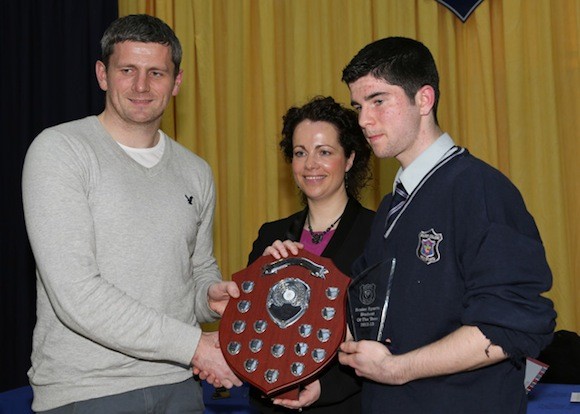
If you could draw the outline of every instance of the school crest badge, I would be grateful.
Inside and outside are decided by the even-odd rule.
[[[439,246],[443,239],[442,233],[436,233],[433,228],[427,231],[421,231],[418,236],[419,240],[417,250],[417,257],[421,260],[428,265],[435,263],[440,260]]]

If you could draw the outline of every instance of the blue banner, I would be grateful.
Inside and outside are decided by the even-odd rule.
[[[443,5],[453,12],[464,23],[470,15],[483,0],[435,0],[439,3]]]

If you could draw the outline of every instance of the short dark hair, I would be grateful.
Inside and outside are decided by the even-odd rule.
[[[156,17],[144,14],[134,14],[121,17],[112,22],[103,35],[101,39],[102,62],[108,67],[109,59],[113,52],[115,44],[127,41],[150,43],[157,43],[169,46],[172,53],[172,59],[174,66],[174,74],[176,77],[179,73],[182,56],[182,50],[181,45],[173,30],[164,22],[160,19]]]
[[[432,54],[426,46],[420,42],[413,39],[402,37],[389,37],[370,43],[357,53],[343,70],[342,79],[345,83],[350,84],[369,74],[378,79],[384,80],[390,84],[402,87],[408,97],[413,101],[416,93],[422,87],[426,85],[433,87],[435,94],[435,102],[433,108],[434,117],[437,124],[437,109],[440,95],[438,71]]]
[[[291,107],[283,117],[282,139],[279,144],[286,161],[291,163],[293,156],[293,135],[298,124],[305,120],[327,122],[333,125],[338,132],[339,142],[347,158],[354,152],[355,156],[352,167],[348,172],[346,180],[346,188],[348,196],[358,199],[361,191],[367,184],[371,177],[371,172],[369,163],[371,156],[371,149],[358,123],[358,116],[356,112],[343,106],[330,97],[317,96],[301,107]],[[305,201],[305,195],[302,200]]]

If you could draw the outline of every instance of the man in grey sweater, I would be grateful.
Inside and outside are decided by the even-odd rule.
[[[96,74],[100,86],[106,93],[105,111],[100,114],[46,129],[32,142],[26,157],[23,174],[23,199],[27,229],[37,266],[37,319],[33,341],[32,366],[28,374],[34,393],[33,410],[50,413],[95,412],[111,413],[122,412],[203,413],[201,384],[193,379],[191,368],[205,373],[212,384],[229,387],[242,385],[226,364],[217,345],[217,333],[203,333],[199,323],[215,320],[223,311],[230,296],[236,297],[240,294],[234,282],[223,282],[213,254],[212,231],[215,202],[215,191],[211,170],[205,161],[168,137],[159,128],[162,115],[171,97],[177,95],[182,80],[180,43],[173,31],[159,19],[144,14],[122,17],[112,23],[101,40],[102,60],[96,63]]]

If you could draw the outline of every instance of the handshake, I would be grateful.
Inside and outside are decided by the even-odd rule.
[[[200,339],[191,363],[193,373],[209,383],[215,387],[225,387],[229,389],[234,386],[238,387],[242,385],[242,381],[234,374],[225,360],[220,348],[218,332],[213,332],[209,333],[203,332]],[[235,298],[239,297],[240,293],[236,283],[231,282],[222,282],[211,285],[208,291],[208,303],[210,308],[215,312],[222,316],[230,297]]]
[[[214,386],[215,387],[224,387],[229,389],[234,386],[238,387],[242,385],[242,381],[235,375],[226,362],[220,349],[219,342],[218,332],[205,333],[203,332],[197,348],[191,362],[193,373]]]

